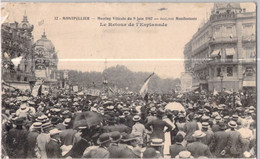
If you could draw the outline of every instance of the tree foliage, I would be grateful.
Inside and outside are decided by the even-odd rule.
[[[103,87],[103,83],[105,79],[108,81],[108,85],[112,88],[116,88],[135,92],[139,92],[139,91],[144,83],[145,79],[152,73],[150,72],[134,72],[130,70],[125,66],[121,65],[118,65],[114,67],[110,67],[106,69],[102,72],[85,72],[73,70],[69,70],[68,73],[70,84],[75,85],[79,85],[80,87],[93,88],[93,87],[101,89]],[[168,93],[172,91],[180,82],[179,78],[175,79],[168,78],[166,79],[161,79],[157,74],[153,75],[150,81],[148,86],[150,92],[164,93]],[[63,72],[62,69],[61,72]]]

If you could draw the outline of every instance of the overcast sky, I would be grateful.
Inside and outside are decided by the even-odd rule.
[[[170,4],[164,3],[153,3],[149,4],[145,3],[135,4],[131,3],[125,4],[83,4],[77,3],[73,4],[23,3],[12,4],[5,5],[5,10],[2,9],[2,15],[9,15],[7,22],[12,22],[14,21],[21,22],[25,11],[28,17],[29,22],[34,25],[34,29],[33,33],[35,41],[40,38],[44,29],[45,29],[47,37],[54,44],[60,60],[58,66],[59,69],[72,69],[84,71],[102,71],[105,67],[104,62],[107,58],[107,67],[119,64],[127,66],[131,71],[145,71],[154,72],[163,78],[178,78],[184,70],[183,59],[183,53],[184,45],[190,40],[192,36],[197,30],[201,23],[206,20],[210,12],[213,7],[213,3],[174,3]],[[167,21],[168,27],[162,27],[141,28],[137,27],[99,27],[101,21],[95,20],[86,21],[60,20],[54,20],[54,17],[68,17],[76,16],[94,18],[101,17],[110,17],[114,16],[121,17],[161,17],[165,18],[188,17],[197,18],[197,20]],[[241,4],[242,8],[246,7],[248,11],[253,11],[255,6],[252,2],[251,4]],[[40,26],[37,24],[44,19],[44,24]],[[157,21],[151,21],[153,24]]]

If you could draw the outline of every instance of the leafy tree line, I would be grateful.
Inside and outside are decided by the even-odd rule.
[[[106,79],[108,83],[107,85],[112,88],[114,88],[126,90],[135,92],[139,92],[139,91],[144,83],[144,80],[152,73],[146,72],[134,72],[130,70],[125,66],[121,65],[118,65],[114,67],[110,67],[106,69],[102,72],[85,72],[73,70],[68,70],[68,77],[71,85],[78,85],[81,87],[102,89],[103,88],[105,79]],[[168,93],[175,89],[176,85],[180,84],[180,80],[178,78],[176,79],[166,78],[168,79],[161,79],[157,74],[153,75],[150,81],[148,86],[150,92],[164,93]],[[64,73],[64,70],[59,71]]]

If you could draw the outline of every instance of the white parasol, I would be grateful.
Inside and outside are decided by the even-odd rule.
[[[181,103],[175,102],[171,102],[173,103],[168,103],[165,108],[167,110],[176,111],[174,110],[178,111],[182,111],[185,112],[185,109]]]

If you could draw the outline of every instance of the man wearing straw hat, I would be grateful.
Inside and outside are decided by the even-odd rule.
[[[220,153],[224,155],[227,154],[227,157],[233,157],[237,158],[241,157],[242,153],[243,153],[242,150],[242,138],[240,133],[236,130],[237,126],[237,123],[234,121],[230,121],[228,124],[229,128],[230,126],[230,131],[227,132],[229,136],[228,139],[228,143],[224,150]]]
[[[41,132],[42,124],[41,122],[35,122],[34,124],[33,122],[31,129],[31,133],[30,131],[27,137],[28,147],[28,151],[27,158],[35,158],[37,157],[35,153],[35,151],[36,141],[38,136]]]
[[[225,132],[226,128],[227,128],[225,122],[223,121],[221,121],[217,124],[219,124],[219,131],[215,132],[212,140],[210,144],[211,151],[214,155],[216,157],[220,158],[224,158],[225,156],[226,155],[221,155],[221,151],[226,147],[228,140],[229,135],[227,134],[229,133]]]
[[[49,142],[46,145],[46,153],[48,158],[61,158],[61,151],[60,147],[61,145],[59,133],[62,132],[56,128],[55,128],[51,130],[50,131],[50,137],[51,137]]]

